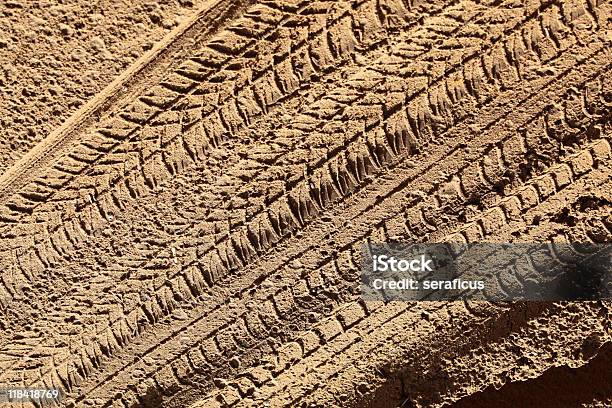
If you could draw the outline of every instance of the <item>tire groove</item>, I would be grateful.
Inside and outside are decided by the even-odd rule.
[[[393,318],[397,318],[412,308],[415,308],[419,306],[405,306],[405,309],[394,315],[392,318],[382,322],[377,321],[379,319],[371,319],[377,322],[376,325],[370,329],[372,330],[368,333],[370,334],[377,330],[376,329],[381,327],[390,322]],[[283,393],[288,395],[286,388],[284,388],[279,390],[274,394],[278,395]],[[207,407],[206,403],[203,403],[194,405],[194,407]],[[289,406],[295,406],[299,400],[292,400]],[[360,340],[355,341],[357,342],[352,343],[341,351],[346,350],[351,346],[358,343]],[[337,362],[338,356],[338,352],[337,350],[333,352],[334,357]],[[452,237],[447,235],[445,240],[444,237],[441,242],[445,242]],[[230,406],[239,406],[240,400],[234,404],[230,404]],[[609,184],[611,180],[608,176],[608,180],[603,182]],[[364,355],[373,350],[373,348],[363,353]],[[327,347],[323,342],[320,346],[323,348]],[[362,320],[362,323],[366,319],[370,319],[369,315]],[[391,339],[391,336],[382,341],[387,341]],[[325,360],[322,364],[329,362],[331,360]],[[223,393],[224,391],[220,389],[219,393]],[[273,376],[278,378],[278,373]],[[258,404],[262,404],[261,400],[259,400]],[[339,368],[341,369],[347,366],[343,366]],[[550,247],[554,249],[554,245]],[[312,392],[316,391],[312,388]],[[335,317],[330,317],[331,320]],[[303,356],[304,359],[308,356]],[[355,358],[353,355],[351,359]],[[332,375],[329,379],[333,378]],[[440,307],[445,307],[444,305]],[[366,337],[365,335],[361,337]],[[289,385],[285,386],[288,387]],[[486,234],[485,237],[486,239]],[[465,241],[468,242],[470,241]],[[389,306],[384,306],[387,307]]]
[[[108,137],[117,137],[119,141],[123,141],[126,137],[131,137],[128,135],[131,135],[137,128],[134,130],[125,135],[123,135],[119,136],[112,133],[113,132],[109,133],[109,131],[105,131],[103,130],[104,133],[108,135]],[[309,33],[315,36],[322,32],[322,30],[315,30],[317,31],[313,33]],[[268,70],[263,72],[262,75],[262,79],[265,74],[266,73],[271,72],[273,71]],[[307,40],[303,40],[301,44],[301,45],[305,45],[307,44]],[[439,11],[440,12],[442,12],[445,8],[446,7],[441,7]],[[336,21],[336,22],[343,18],[344,14]],[[153,116],[154,119],[159,113],[159,112],[155,114]],[[454,0],[448,3],[451,4],[456,1],[458,0]],[[64,185],[61,186],[65,186],[65,183]],[[229,58],[228,61],[230,60]],[[163,109],[163,104],[162,107]],[[74,174],[77,175],[79,174]]]
[[[153,181],[149,180],[148,181],[148,182],[150,186],[154,186],[155,185]],[[371,156],[374,158],[376,158],[376,155],[372,153],[371,152]],[[303,224],[303,220],[302,220],[298,222],[300,223],[298,224]],[[103,220],[105,218],[104,215],[105,214],[100,214],[103,216]],[[298,214],[297,218],[300,218],[300,215],[302,214]],[[143,176],[145,176],[145,173],[143,173]],[[141,168],[142,170],[142,167]],[[96,204],[97,206],[97,203]]]
[[[374,158],[378,158],[378,155],[373,153],[371,153],[371,156]],[[346,191],[348,191],[348,188],[342,188]],[[298,212],[298,215],[301,215],[301,212]],[[337,184],[340,186],[340,183]]]
[[[246,289],[245,288],[245,290],[246,290]]]
[[[155,154],[153,154],[149,156],[144,158],[144,160],[148,160],[150,158],[155,156]],[[155,187],[151,187],[152,189]]]
[[[295,183],[291,184],[292,188],[295,188],[298,183],[302,182],[302,179],[298,179]],[[372,153],[371,154],[372,160],[379,161],[376,155]],[[333,154],[336,155],[340,155],[340,151],[334,151]],[[154,184],[151,182],[149,182],[150,187],[154,189]],[[317,166],[321,166],[322,164],[323,163],[318,163],[314,165]],[[402,106],[398,105],[397,105],[396,109],[398,109]],[[143,158],[143,160],[147,160],[149,158]],[[374,124],[371,126],[373,127],[376,125]],[[355,136],[359,138],[360,135]]]

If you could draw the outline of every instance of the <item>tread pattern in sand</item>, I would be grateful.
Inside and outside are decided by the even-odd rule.
[[[317,382],[302,384],[288,367],[307,366],[334,344],[332,339],[367,338],[373,345],[390,341],[352,327],[381,327],[387,314],[419,324],[423,321],[408,305],[379,305],[382,313],[357,300],[357,251],[363,241],[412,240],[551,239],[551,231],[597,242],[609,241],[610,219],[581,221],[584,211],[578,211],[571,229],[563,225],[568,216],[558,203],[581,203],[609,187],[611,94],[608,3],[593,1],[408,2],[358,1],[284,2],[256,2],[168,69],[163,78],[127,104],[112,106],[97,120],[82,128],[48,165],[28,169],[0,192],[0,234],[4,250],[0,256],[0,309],[7,314],[0,336],[0,381],[59,386],[78,404],[133,406],[189,403],[210,391],[210,404],[249,404],[253,391],[276,407],[333,396],[305,390]],[[283,368],[262,369],[257,362],[272,355]],[[293,378],[279,385],[257,380],[258,375]],[[36,328],[19,325],[23,317],[38,321]],[[325,363],[348,391],[333,363]],[[346,361],[357,361],[362,354],[347,354]],[[506,313],[491,307],[491,319]],[[541,235],[528,229],[539,222]]]

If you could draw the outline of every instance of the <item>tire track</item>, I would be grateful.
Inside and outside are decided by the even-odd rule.
[[[20,273],[27,278],[26,281],[30,280],[31,276],[40,274],[45,267],[52,267],[54,263],[61,261],[63,256],[74,252],[74,247],[84,238],[78,235],[83,233],[81,226],[77,225],[68,226],[65,230],[50,231],[48,228],[44,228],[42,232],[42,248],[35,248],[26,253],[18,253],[16,250],[6,262],[10,264],[11,274],[15,274]],[[15,296],[21,297],[19,288],[15,288],[15,280],[13,277],[8,283],[4,280],[6,290],[3,297],[3,301]],[[19,237],[17,249],[22,245],[19,241],[27,241],[27,238]],[[54,243],[54,241],[63,242],[66,249],[62,249],[62,246]],[[20,265],[24,265],[22,270],[17,269],[12,265]],[[18,257],[25,260],[25,262],[13,262]],[[27,270],[32,268],[34,274]],[[98,208],[98,210],[101,214],[105,213]],[[9,237],[14,234],[11,232],[7,236]],[[52,206],[57,204],[51,202]],[[55,218],[53,215],[48,218]],[[36,197],[35,193],[32,197]]]
[[[50,241],[52,240],[47,240]],[[59,255],[58,254],[58,256],[59,256]]]
[[[568,202],[575,203],[590,189],[585,189],[585,185],[590,187],[594,191],[604,191],[606,187],[611,185],[612,180],[609,172],[601,171],[595,171],[593,175],[589,175],[588,179],[595,180],[601,183],[602,189],[597,190],[596,185],[589,185],[588,180],[583,180],[571,186],[561,194],[565,196],[568,196],[569,200],[559,197],[545,197],[542,201],[542,205],[536,208],[527,208],[523,225],[529,225],[527,220],[531,217],[529,213],[537,212],[540,215],[543,206],[549,216],[560,212]],[[543,224],[533,229],[525,231],[519,238],[533,241],[548,240],[557,233],[547,228]],[[500,242],[508,242],[517,238],[512,233],[514,232],[511,225],[507,224],[496,231],[490,233],[486,233],[481,237],[476,237],[477,240],[494,238]],[[590,225],[583,220],[579,221],[587,230],[590,230],[593,237],[601,237],[601,230],[594,225]],[[335,365],[339,358],[338,353],[332,353],[328,359],[320,359],[320,361],[330,362]],[[285,390],[279,390],[273,383],[270,388],[275,389],[274,394],[283,395],[293,395]],[[563,237],[560,242],[577,242],[570,232]],[[454,236],[450,235],[443,238],[441,242],[456,242]],[[269,378],[276,377],[279,384],[283,382],[277,373],[270,373]],[[607,238],[606,243],[612,236],[609,225],[606,230],[607,234]],[[300,360],[300,356],[297,357],[293,356],[293,360],[302,364],[309,364]],[[407,310],[413,306],[418,308],[418,304],[414,305],[407,304],[404,310]],[[378,324],[378,318],[372,318],[371,320],[377,323],[378,328],[383,326]],[[351,355],[351,360],[359,360],[359,356],[355,357]],[[351,364],[343,364],[341,368],[348,368]],[[591,239],[595,242],[602,242],[601,238],[597,239]],[[604,142],[607,147],[609,156],[609,142]],[[578,226],[570,228],[575,230],[579,230]],[[589,217],[596,220],[597,215]],[[317,358],[308,356],[317,362]],[[318,380],[325,382],[325,377]],[[516,196],[521,195],[520,189]],[[415,312],[413,315],[417,316],[420,314]],[[372,334],[377,328],[372,328]],[[465,240],[468,242],[475,242],[471,240]],[[364,334],[362,338],[368,338]],[[260,399],[259,404],[264,403]],[[296,401],[292,401],[292,404],[296,404]],[[272,403],[271,406],[279,406]],[[296,375],[293,378],[301,377]],[[602,214],[606,211],[602,209]],[[283,365],[279,361],[279,366]],[[402,314],[407,312],[401,311]],[[391,337],[387,340],[391,341]]]
[[[112,216],[113,212],[111,209],[111,211],[98,209],[98,211],[103,217],[101,218],[105,218],[105,216],[109,214]],[[290,185],[294,187],[298,184],[304,180],[297,180]],[[86,228],[81,228],[77,225],[71,227],[75,230],[84,229],[88,229]],[[120,202],[120,199],[118,197],[117,199],[113,198],[113,201],[118,202]],[[69,217],[68,219],[63,221],[64,222],[70,221],[71,220]],[[278,196],[273,198],[274,199],[278,199],[279,197]],[[69,235],[66,231],[64,235]],[[121,205],[117,205],[117,207],[122,207]],[[109,204],[111,202],[107,200]],[[64,241],[66,241],[65,238]]]
[[[90,178],[82,177],[86,180],[86,185],[77,186],[78,194],[86,197],[89,201],[84,207],[79,209],[79,205],[70,204],[64,214],[58,214],[58,201],[48,199],[43,202],[44,198],[34,191],[26,195],[38,198],[42,205],[54,208],[51,212],[37,216],[33,228],[32,224],[21,225],[6,234],[7,240],[18,235],[18,239],[13,240],[16,244],[11,250],[16,258],[19,250],[19,256],[27,259],[24,269],[31,269],[39,273],[46,267],[51,267],[62,260],[65,254],[74,254],[74,248],[96,231],[96,224],[104,223],[115,218],[115,213],[124,209],[125,203],[121,204],[121,199],[110,194],[111,190],[105,191],[112,196],[105,199],[100,198],[100,194],[85,194],[95,184]],[[49,226],[40,224],[40,218],[58,219],[58,224]],[[29,281],[28,274],[18,269],[14,272],[26,276],[25,282]],[[42,233],[44,238],[37,243],[35,236]],[[81,215],[91,217],[92,221],[81,220]],[[112,163],[120,161],[111,157],[106,160]],[[35,247],[24,251],[22,245]],[[13,264],[13,258],[4,263]],[[86,213],[87,207],[95,207]],[[66,251],[62,251],[62,246],[68,247]],[[130,193],[134,190],[127,186]],[[165,175],[171,175],[166,170]],[[99,188],[94,186],[94,191]],[[113,156],[109,153],[105,156]],[[107,170],[100,170],[101,173]],[[124,195],[129,197],[129,193]]]
[[[273,403],[266,405],[264,398],[258,398],[247,403],[256,388],[262,396],[269,395],[284,396],[293,395],[285,389],[279,388],[278,384],[283,384],[283,376],[298,380],[304,377],[296,373],[303,372],[296,367],[294,374],[284,372],[299,364],[316,371],[316,365],[311,365],[307,360],[329,362],[336,366],[341,357],[337,354],[343,350],[334,349],[330,342],[352,330],[354,325],[369,328],[368,333],[348,337],[352,344],[358,343],[386,325],[391,320],[380,318],[378,314],[386,315],[395,318],[403,314],[410,314],[409,318],[420,319],[423,313],[429,316],[431,311],[420,310],[422,303],[406,302],[393,302],[389,303],[352,301],[342,307],[305,334],[279,348],[271,364],[273,368],[269,369],[258,368],[239,374],[239,379],[208,397],[205,403],[197,404],[198,407],[231,406],[241,406],[245,403],[249,406],[281,406]],[[549,217],[559,212],[569,203],[575,203],[589,190],[584,188],[592,180],[598,181],[604,189],[612,183],[612,176],[601,171],[597,171],[578,183],[570,186],[567,190],[557,194],[572,197],[567,200],[555,196],[543,197],[539,207],[520,209],[524,212],[523,225],[529,225],[529,213],[540,211],[544,206]],[[476,241],[463,238],[465,242],[476,242],[493,239],[505,242],[516,239],[511,225],[507,223],[497,230],[475,237]],[[541,224],[534,230],[527,230],[525,233],[531,242],[550,239],[551,231]],[[439,235],[439,242],[458,242],[452,234],[447,236]],[[353,356],[339,367],[346,368],[352,365],[351,361],[358,361],[360,356]],[[326,337],[322,334],[329,327],[338,328]],[[328,357],[317,357],[316,354],[321,347]],[[603,141],[598,143],[607,146],[608,158],[610,154],[609,142]],[[526,186],[515,192],[512,197],[519,197]],[[448,307],[444,302],[432,302],[442,305],[438,308]],[[318,378],[319,383],[326,383],[327,378]],[[252,389],[249,394],[244,392],[245,387]],[[598,236],[598,228],[590,228]],[[572,242],[567,235],[563,241]],[[608,230],[608,238],[612,237],[612,231]],[[375,322],[374,326],[369,325],[367,321]],[[591,185],[591,190],[596,190],[596,185]],[[538,234],[543,230],[548,236]],[[402,238],[406,240],[410,237],[406,235]],[[485,307],[483,314],[488,315]],[[528,184],[535,185],[537,181]],[[487,218],[483,215],[481,221]],[[241,400],[246,397],[246,402]]]
[[[45,186],[63,187],[70,175],[80,174],[83,167],[95,163],[117,151],[121,153],[119,141],[133,137],[134,133],[142,130],[144,125],[156,120],[160,125],[175,124],[178,113],[172,109],[192,106],[194,102],[187,101],[182,105],[184,96],[205,92],[199,82],[218,87],[219,78],[213,75],[220,69],[224,72],[235,72],[235,58],[253,53],[252,47],[257,48],[256,44],[262,48],[271,39],[284,36],[275,33],[279,28],[307,27],[306,37],[293,40],[286,47],[294,53],[301,48],[306,52],[313,52],[309,48],[316,38],[325,37],[324,43],[317,45],[330,48],[316,53],[336,54],[335,59],[325,60],[326,64],[346,59],[344,54],[357,52],[353,45],[335,44],[330,45],[326,43],[328,37],[337,41],[344,35],[352,35],[353,28],[342,21],[351,15],[352,5],[356,11],[381,15],[373,9],[374,1],[346,2],[336,3],[327,1],[313,6],[306,2],[298,2],[293,6],[281,2],[278,6],[273,2],[254,6],[233,26],[223,31],[186,64],[167,76],[162,82],[137,102],[149,106],[130,106],[122,113],[103,122],[97,134],[99,142],[91,140],[67,156],[65,163],[56,163],[55,168],[63,168],[67,174],[56,176],[57,180],[45,180],[49,175],[44,176],[39,183],[33,183],[22,193],[27,201],[19,200],[12,203],[12,207],[28,214],[44,201],[53,201],[51,193],[44,190]],[[223,111],[223,103],[241,98],[239,93],[250,86],[245,79],[237,77],[223,85],[231,89],[236,85],[236,89],[223,91],[215,103],[209,102],[199,108],[205,113],[200,121]],[[270,64],[273,55],[256,53],[262,61],[250,62],[251,67],[263,66],[249,80],[267,79],[282,63]],[[216,126],[210,125],[204,136],[213,133],[214,144],[221,143],[219,131],[232,133],[232,129],[227,124],[233,122],[220,116],[217,121],[224,122]],[[408,17],[415,20],[428,15],[429,10],[434,16],[453,2],[448,2],[432,8]],[[382,30],[376,23],[378,16],[362,29],[376,33]],[[318,16],[314,23],[300,24],[299,16]],[[388,7],[388,12],[403,16],[408,12]],[[161,148],[165,147],[181,135],[174,134],[170,140],[163,140]],[[159,157],[154,153],[149,155],[144,151],[145,160],[149,161]],[[196,121],[188,119],[183,132],[193,126]],[[360,37],[365,40],[370,40],[375,44],[379,39],[371,39],[364,32]],[[330,68],[325,65],[312,70],[312,74]],[[7,220],[16,221],[9,210],[5,216]],[[328,36],[336,26],[341,26],[341,31]],[[145,175],[143,185],[154,185]],[[196,145],[188,156],[194,156],[199,149]],[[403,8],[402,2],[390,2],[396,7]],[[193,66],[196,62],[205,67],[204,71]],[[214,77],[209,81],[204,80],[210,73]],[[286,58],[290,55],[285,51],[280,57]],[[300,81],[308,81],[311,76],[305,76]],[[277,80],[265,84],[275,86]],[[246,104],[257,105],[256,100]],[[221,103],[222,108],[212,108]],[[186,112],[186,118],[194,115]],[[143,169],[135,167],[128,171]],[[437,2],[427,6],[437,6]],[[332,11],[331,17],[325,14]],[[296,89],[295,83],[290,90]],[[119,172],[123,173],[125,169],[121,168]],[[117,184],[115,180],[109,184]],[[278,74],[281,78],[286,75]],[[95,153],[91,149],[100,151]]]
[[[301,189],[295,187],[305,180],[298,179],[293,185],[294,196],[292,197],[288,192],[287,195],[295,203],[299,203],[300,198],[299,196],[303,194],[307,196],[313,193],[309,191],[306,192],[300,191]],[[304,222],[301,222],[299,214],[292,217],[291,210],[287,210],[285,207],[284,211],[290,214],[288,223],[294,222],[294,226],[298,227]],[[340,185],[329,185],[327,188],[329,190],[336,193],[340,190],[340,197],[345,192],[341,190],[347,190]],[[56,254],[49,256],[51,259],[56,258],[61,258],[61,254],[53,248],[48,251],[38,251],[41,252],[49,252]],[[62,241],[66,242],[65,236],[69,235],[67,231],[58,231],[58,236],[59,234]],[[321,180],[316,180],[316,177],[311,177],[311,182],[310,180],[311,185],[317,183],[321,183]],[[263,223],[265,225],[270,226],[272,220],[266,220],[264,215],[262,218],[264,218]],[[348,173],[348,178],[350,178],[350,171],[345,170],[343,171]],[[390,147],[382,145],[382,148],[388,149]],[[333,157],[341,156],[341,152],[340,152]],[[73,230],[77,230],[80,228],[76,225]],[[252,234],[257,237],[261,232],[257,233]],[[53,240],[50,239],[46,241],[48,246],[48,242]],[[328,183],[330,181],[328,175],[327,179]],[[371,159],[366,157],[366,161]],[[335,184],[339,184],[337,179]],[[262,216],[261,212],[257,216]],[[359,178],[359,174],[357,174],[356,177]],[[327,163],[328,164],[334,160],[332,160]],[[272,234],[274,232],[266,232]],[[367,154],[371,156],[370,152]],[[238,227],[242,226],[240,223]],[[380,147],[376,147],[377,150]],[[333,180],[331,180],[332,184],[333,184]],[[320,196],[318,200],[320,202]],[[276,231],[278,233],[278,227]],[[62,232],[64,234],[61,234],[59,232]],[[61,238],[64,235],[64,239]],[[227,243],[227,238],[225,238],[225,239]],[[157,254],[153,254],[154,257]],[[391,148],[393,151],[393,146]],[[231,246],[230,244],[226,246]],[[397,149],[397,146],[394,147]],[[277,211],[281,211],[281,209]],[[53,247],[53,245],[50,246]],[[296,197],[298,198],[293,198]],[[257,217],[252,217],[255,218]],[[278,225],[278,220],[277,223]],[[255,223],[250,223],[253,224]]]
[[[107,213],[107,211],[104,212]]]
[[[555,164],[544,173],[530,180],[481,214],[470,224],[487,223],[491,219],[490,214],[502,214],[494,229],[482,229],[482,235],[461,236],[459,240],[456,235],[471,229],[471,225],[464,226],[458,231],[436,234],[432,242],[476,242],[494,239],[504,243],[515,239],[513,225],[531,225],[531,213],[536,212],[541,217],[543,207],[549,215],[557,214],[567,205],[578,202],[589,190],[598,191],[597,186],[589,184],[593,180],[600,182],[604,190],[611,181],[611,176],[601,169],[593,174],[584,172],[585,157],[590,157],[590,170],[596,167],[597,160],[601,163],[609,162],[611,155],[610,140],[602,139],[592,143],[584,149],[567,158],[565,163]],[[322,346],[337,334],[325,336],[320,333],[326,332],[320,327],[333,327],[345,329],[353,325],[358,316],[365,319],[374,306],[367,306],[359,301],[353,301],[341,306],[331,317],[319,323],[305,335],[283,346],[277,351],[278,361],[269,373],[263,372],[261,368],[256,368],[256,374],[242,373],[240,377],[247,376],[251,381],[239,381],[227,390],[219,391],[223,395],[230,395],[221,399],[228,405],[232,405],[228,401],[240,401],[236,396],[244,397],[243,387],[245,382],[251,387],[261,388],[261,383],[252,384],[252,382],[266,378],[270,381],[280,375],[279,370],[285,368],[285,361],[297,362],[314,352],[313,339],[318,339],[318,345]],[[573,173],[578,177],[573,180],[573,184],[559,184],[552,193],[545,191],[540,193],[533,188],[541,184],[542,180],[563,180],[567,174],[567,169],[573,169]],[[524,191],[532,190],[538,196],[536,208],[530,200],[521,205]],[[517,203],[512,206],[518,217],[511,219],[504,217],[505,204],[513,201]],[[404,241],[414,239],[407,229],[402,237],[395,238]],[[549,237],[534,235],[538,241]],[[297,349],[301,350],[298,356],[290,353]],[[386,221],[377,227],[384,229]],[[358,259],[354,259],[353,265],[359,265]],[[540,230],[544,229],[550,233],[550,229],[539,226]],[[383,304],[380,302],[368,302],[367,304]],[[376,322],[377,318],[368,316],[372,320]],[[509,232],[504,238],[504,230]],[[359,257],[358,249],[355,257]],[[217,397],[210,398],[216,401]],[[583,175],[585,179],[579,177]]]
[[[340,375],[344,374],[342,379],[347,383],[353,383],[361,377],[355,377],[359,369],[351,365],[337,366],[336,362],[339,357],[338,353],[331,353],[326,361],[330,370],[328,376],[324,377],[316,375],[318,381],[324,382],[328,387],[317,389],[311,385],[310,390],[302,391],[305,387],[303,379],[299,384],[294,384],[294,390],[301,390],[296,392],[286,389],[277,394],[273,394],[273,398],[268,406],[295,406],[299,404],[314,404],[314,406],[343,406],[341,400],[337,401],[337,394],[332,396],[328,389],[343,389],[351,391],[353,387],[340,387],[333,382],[341,379]],[[355,350],[348,347],[362,348],[357,339],[350,345],[346,345],[342,351],[351,356],[352,361],[364,361],[365,356],[371,355],[377,350],[385,350],[390,348],[392,344],[402,344],[401,340],[394,336],[393,331],[397,336],[397,329],[392,328],[388,331],[389,335],[382,343],[373,343],[361,354],[357,354]],[[391,373],[400,368],[402,359],[397,356],[387,356],[389,363],[395,368],[390,368]],[[575,331],[578,338],[582,342],[584,332],[589,333],[590,328],[587,323]],[[601,234],[601,229],[592,227],[588,225],[583,225],[586,230],[591,230],[593,235]],[[570,227],[565,239],[572,238],[572,230],[580,228]],[[604,337],[603,341],[609,341],[609,336],[605,331],[597,334]],[[528,233],[521,238],[533,240],[532,234]],[[600,331],[607,325],[604,318],[600,325]],[[611,238],[610,229],[607,229],[607,243]],[[552,346],[551,350],[558,349],[564,350],[564,347],[558,347]],[[371,331],[373,337],[378,337],[377,331]],[[317,372],[323,371],[324,367],[317,367]],[[471,385],[465,384],[465,393]],[[403,319],[409,319],[414,316],[407,315]],[[301,392],[303,393],[301,397],[294,397]],[[609,182],[602,187],[610,187]],[[482,312],[486,316],[486,306]],[[427,399],[426,394],[420,398]],[[401,324],[396,327],[406,327]],[[276,380],[281,383],[282,379]],[[285,400],[284,403],[277,402]],[[364,334],[363,338],[368,339]]]
[[[111,334],[114,336],[115,336],[115,334]]]
[[[199,41],[219,28],[219,23],[226,18],[232,19],[234,13],[240,13],[247,1],[231,1],[222,5],[217,1],[210,1],[162,40],[114,81],[90,102],[72,116],[69,120],[50,135],[41,143],[32,149],[20,160],[0,177],[0,196],[3,200],[15,192],[18,185],[23,186],[38,169],[42,169],[57,157],[58,153],[70,147],[76,134],[82,131],[84,127],[91,126],[110,105],[114,104],[123,105],[136,93],[144,88],[143,77],[156,77],[173,62],[181,58],[180,48],[193,39]],[[125,92],[127,88],[131,88],[129,92]]]
[[[231,293],[240,292],[239,286],[236,286],[235,289],[230,288],[227,293]],[[185,326],[184,329],[186,331],[190,330]],[[348,234],[351,235],[352,237],[356,236],[353,234]],[[229,325],[228,323],[228,325],[221,327],[228,327]],[[311,248],[307,248],[306,250],[313,249]],[[220,316],[218,316],[222,319],[224,319]],[[263,268],[266,269],[270,269],[268,268]],[[248,292],[248,288],[246,291]],[[210,316],[207,317],[210,318]],[[218,313],[220,314],[220,312]],[[197,330],[196,328],[195,330]],[[341,246],[341,243],[340,244]],[[191,327],[191,324],[190,325]]]

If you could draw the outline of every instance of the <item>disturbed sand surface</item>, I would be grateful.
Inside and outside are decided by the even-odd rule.
[[[400,0],[326,1],[207,1],[188,9],[174,3],[49,4],[6,1],[0,23],[22,32],[0,40],[0,59],[9,85],[2,84],[1,128],[7,166],[0,179],[0,385],[57,387],[66,394],[60,406],[133,407],[395,407],[488,406],[497,399],[516,401],[515,407],[544,404],[543,389],[574,382],[578,394],[555,396],[573,406],[607,406],[612,397],[609,380],[592,378],[610,358],[611,302],[493,304],[481,302],[364,302],[359,295],[361,245],[365,242],[610,242],[612,238],[611,3],[597,0],[404,1]],[[62,25],[22,25],[36,14],[67,26],[105,16],[102,23],[69,30]],[[538,273],[538,264],[530,263],[520,273]],[[161,17],[150,18],[150,4],[158,5]],[[81,48],[81,60],[70,55]]]
[[[202,2],[197,0],[128,1],[115,0],[82,1],[76,0],[0,0],[0,125],[0,172],[6,170],[29,149],[39,142],[86,102],[92,98],[118,75],[148,50],[169,31],[176,26]]]

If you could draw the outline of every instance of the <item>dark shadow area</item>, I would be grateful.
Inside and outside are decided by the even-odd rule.
[[[483,319],[477,323],[472,320],[466,322],[462,325],[457,322],[450,329],[438,333],[426,340],[430,350],[437,350],[434,354],[427,350],[423,350],[408,357],[400,370],[395,371],[382,366],[378,370],[386,376],[386,381],[369,392],[357,394],[355,402],[349,406],[356,408],[394,408],[400,406],[404,408],[413,407],[411,394],[427,395],[431,401],[438,401],[441,393],[452,387],[453,380],[440,367],[440,359],[460,355],[465,355],[475,348],[507,338],[512,333],[517,333],[531,321],[552,310],[556,306],[547,302],[516,302],[511,304],[510,309],[492,319]]]
[[[552,368],[543,373],[540,377],[528,381],[508,383],[496,391],[493,386],[465,398],[450,406],[456,408],[520,408],[524,407],[553,408],[567,408],[580,407],[584,404],[596,401],[606,401],[612,398],[612,344],[608,344],[600,350],[598,354],[585,365],[578,368],[571,368],[567,366]]]

